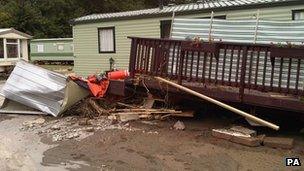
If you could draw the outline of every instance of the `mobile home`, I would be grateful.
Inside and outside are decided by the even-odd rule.
[[[191,18],[206,18],[210,17],[212,10],[214,13],[214,17],[230,20],[247,19],[252,19],[256,18],[259,9],[259,18],[263,20],[300,20],[304,19],[304,0],[258,0],[254,1],[250,0],[228,0],[217,1],[200,2],[180,5],[173,5],[150,9],[104,14],[94,14],[77,18],[72,21],[73,28],[74,50],[75,60],[74,69],[76,73],[84,76],[89,74],[103,71],[110,68],[110,59],[114,58],[116,68],[127,69],[129,64],[129,58],[131,42],[128,36],[158,38],[165,38],[169,37],[172,17],[174,11],[176,17]]]
[[[13,66],[18,60],[22,59],[27,61],[28,59],[28,40],[31,39],[31,36],[25,33],[23,33],[12,28],[0,28],[0,71],[4,71],[6,67]]]
[[[54,38],[50,39],[35,39],[31,40],[30,47],[31,51],[30,55],[30,59],[32,62],[45,63],[59,62],[62,63],[73,63],[74,59],[73,48],[74,50],[73,43],[73,39],[71,38]]]

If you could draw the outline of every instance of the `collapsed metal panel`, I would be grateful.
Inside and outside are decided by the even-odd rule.
[[[67,107],[72,105],[83,98],[88,95],[88,92],[78,86],[73,82],[68,82],[67,77],[58,73],[50,71],[34,65],[28,63],[24,61],[18,61],[13,71],[4,86],[2,90],[3,95],[7,98],[11,100],[52,115],[57,116],[66,110],[67,110]]]

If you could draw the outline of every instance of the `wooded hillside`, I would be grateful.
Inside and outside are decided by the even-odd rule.
[[[5,28],[12,27],[20,31],[22,31],[34,36],[36,38],[70,37],[72,36],[72,30],[69,21],[74,18],[89,14],[98,13],[116,12],[148,8],[157,7],[159,3],[158,0],[0,0],[0,28]],[[182,3],[187,3],[194,0],[164,0],[164,4],[173,3],[179,4]]]

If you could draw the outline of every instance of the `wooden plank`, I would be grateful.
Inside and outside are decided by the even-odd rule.
[[[205,83],[205,74],[206,66],[207,54],[208,53],[204,52],[203,61],[203,65],[202,78],[202,82]]]
[[[174,42],[173,47],[172,61],[171,66],[171,77],[172,79],[174,74],[173,73],[174,64],[175,60],[176,56],[175,58],[176,46],[176,42]]]
[[[255,82],[254,83],[255,87],[254,87],[256,90],[257,86],[258,75],[259,69],[260,55],[261,50],[259,46],[258,49],[258,51],[256,64],[255,77]]]
[[[289,58],[288,74],[287,83],[287,93],[289,93],[290,89],[290,81],[291,73],[291,69],[292,65],[291,67],[292,62],[292,58]]]
[[[192,75],[193,70],[193,66],[194,56],[194,51],[192,51],[191,54],[191,60],[190,73],[190,77],[188,81],[192,80],[192,79],[193,75],[192,77],[193,73]]]
[[[238,81],[239,83],[239,70],[240,66],[239,68],[240,64],[240,60],[241,52],[241,48],[242,47],[238,46],[237,62],[236,71],[236,76],[235,81],[236,85],[239,85]]]
[[[140,70],[139,69],[140,61],[141,60],[140,55],[141,50],[142,46],[142,41],[144,41],[140,39],[138,43],[138,49],[136,57],[137,57],[136,60],[136,71]]]
[[[185,78],[186,80],[187,76],[188,65],[189,51],[186,51],[185,57],[185,61],[184,74],[183,78]]]
[[[266,72],[267,65],[268,53],[268,48],[266,48],[264,61],[263,74],[263,81],[262,79],[263,90],[265,90],[265,86]]]
[[[280,63],[280,68],[279,81],[279,92],[283,91],[282,90],[282,80],[283,66],[283,62],[284,62],[283,58],[281,58]]]
[[[225,73],[226,65],[227,49],[227,45],[225,45],[224,52],[223,60],[222,73],[222,79],[221,80],[223,85],[224,83],[225,74],[224,76]]]
[[[177,56],[176,61],[176,69],[175,74],[178,75],[179,71],[180,60],[181,52],[181,46],[179,42],[178,47],[177,54],[178,52]]]
[[[231,85],[231,81],[232,69],[233,64],[234,52],[234,47],[233,45],[231,49],[230,60],[230,64],[229,75],[228,82],[229,80],[229,85]]]
[[[212,53],[207,53],[211,56],[210,60],[209,69],[209,75],[208,82],[211,82],[211,78],[212,66],[213,59],[213,55],[210,54]]]
[[[248,52],[248,48],[246,45],[244,48],[243,46],[242,62],[241,71],[240,86],[239,90],[240,100],[242,101],[243,99],[245,86],[245,82],[246,68],[247,62]]]
[[[146,49],[146,42],[144,41],[142,45],[141,51],[142,49],[140,59],[140,65],[139,72],[142,73],[144,69],[143,68],[144,60],[145,56],[144,56]]]
[[[250,54],[249,70],[248,81],[248,87],[251,88],[251,79],[252,71],[253,57],[253,53],[254,49],[252,47]]]
[[[296,80],[295,89],[297,93],[295,94],[299,94],[298,91],[299,85],[300,71],[301,67],[300,69],[301,65],[301,59],[298,59],[297,67],[297,71]]]
[[[244,117],[248,119],[264,126],[266,126],[275,130],[279,130],[280,127],[274,124],[257,117],[240,110],[212,98],[204,95],[200,93],[194,91],[188,88],[177,84],[173,82],[167,80],[160,77],[155,77],[156,80],[163,82],[167,84],[183,91],[200,98],[217,105],[231,111]]]
[[[196,81],[200,80],[199,79],[199,74],[200,60],[200,55],[201,57],[200,52],[199,50],[197,53],[197,60],[196,73]]]

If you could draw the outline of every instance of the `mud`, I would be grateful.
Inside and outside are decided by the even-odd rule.
[[[177,131],[169,128],[175,123],[173,121],[169,122],[160,122],[155,125],[144,124],[140,122],[134,122],[130,125],[140,129],[132,132],[123,130],[111,130],[101,131],[78,142],[73,140],[64,142],[55,147],[44,152],[42,164],[47,165],[69,164],[72,160],[86,162],[78,168],[70,170],[98,170],[102,169],[109,170],[282,170],[286,169],[284,161],[287,156],[299,156],[304,159],[303,144],[297,144],[295,149],[291,151],[264,147],[256,147],[258,148],[247,147],[221,140],[211,137],[211,128],[228,124],[218,120],[214,121],[205,120],[203,121],[185,121],[186,131]],[[298,141],[302,142],[301,137]]]
[[[4,114],[0,114],[0,122],[7,120],[10,120],[14,118],[13,116],[8,115]]]
[[[89,125],[79,125],[81,117],[75,116],[60,118],[47,117],[24,115],[0,115],[0,136],[1,140],[0,145],[0,170],[119,170],[238,170],[304,170],[304,167],[286,168],[285,163],[285,157],[299,157],[303,163],[304,159],[304,134],[296,130],[286,132],[282,130],[278,132],[265,128],[256,128],[258,134],[264,134],[272,136],[289,137],[294,138],[296,143],[292,150],[275,149],[263,146],[259,147],[248,147],[215,138],[211,136],[211,130],[215,128],[220,128],[229,127],[235,124],[240,125],[244,124],[248,126],[248,124],[240,121],[235,121],[235,118],[225,118],[217,116],[204,115],[200,118],[190,119],[181,119],[185,126],[184,131],[174,129],[173,126],[178,119],[171,119],[164,121],[138,121],[126,123],[111,123],[103,117],[93,119]],[[80,136],[68,138],[70,134],[76,131]],[[54,137],[59,136],[64,137],[60,140],[54,141]],[[87,127],[93,127],[94,131],[87,132]],[[36,122],[42,119],[46,120],[43,122]],[[25,123],[35,123],[33,124],[23,124]]]

